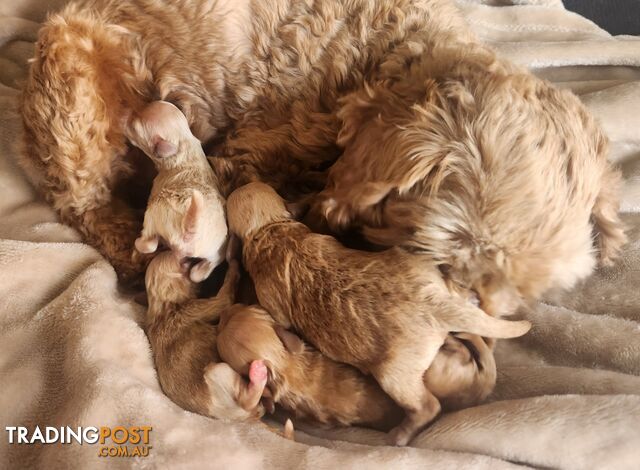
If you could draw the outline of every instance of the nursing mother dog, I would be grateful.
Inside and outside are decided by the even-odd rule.
[[[258,301],[282,327],[295,329],[330,359],[349,364],[374,377],[382,388],[406,413],[404,421],[391,431],[390,439],[393,444],[406,445],[419,431],[439,414],[441,407],[437,398],[425,385],[423,378],[449,333],[453,331],[490,337],[509,338],[521,336],[529,330],[530,324],[525,321],[506,321],[491,317],[475,306],[466,298],[451,293],[428,256],[409,253],[399,248],[373,253],[346,248],[331,236],[312,233],[308,227],[292,219],[284,200],[268,185],[256,182],[243,186],[232,193],[228,200],[228,217],[230,231],[241,238],[243,245],[243,264],[254,282]]]
[[[597,254],[606,264],[615,258],[625,239],[617,213],[619,177],[606,161],[607,140],[579,100],[501,59],[474,39],[452,3],[446,0],[319,0],[311,3],[299,0],[248,1],[91,0],[73,3],[48,18],[40,32],[21,101],[25,127],[22,163],[29,176],[66,222],[75,227],[110,260],[123,280],[140,281],[149,257],[131,253],[142,223],[142,214],[122,189],[154,176],[145,173],[125,137],[126,118],[159,98],[180,107],[197,139],[217,143],[212,161],[222,196],[245,182],[262,179],[288,197],[323,189],[327,167],[342,156],[330,171],[326,189],[316,201],[318,218],[325,217],[333,228],[361,230],[372,243],[403,246],[428,253],[437,263],[447,283],[476,290],[484,310],[497,315],[511,311],[523,300],[538,298],[552,287],[568,288],[593,270]]]

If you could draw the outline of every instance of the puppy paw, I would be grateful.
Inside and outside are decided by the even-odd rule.
[[[148,238],[140,237],[135,240],[135,247],[138,252],[145,254],[153,253],[157,250],[159,241],[156,237]]]
[[[289,440],[294,441],[295,441],[295,433],[293,424],[291,420],[292,419],[287,419],[284,426],[283,431],[283,437]]]
[[[214,263],[213,263],[208,260],[202,260],[193,266],[190,271],[189,276],[191,281],[195,283],[201,282],[208,278],[213,271],[215,267]]]
[[[320,206],[320,210],[331,229],[336,231],[340,231],[350,225],[352,217],[350,208],[347,204],[341,203],[335,198],[329,197],[321,202]]]
[[[410,441],[412,437],[412,433],[403,426],[401,425],[391,430],[387,436],[388,444],[396,446],[406,446]]]

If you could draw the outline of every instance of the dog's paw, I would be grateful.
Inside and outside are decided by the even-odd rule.
[[[412,437],[412,433],[407,429],[404,426],[400,425],[390,431],[387,436],[387,440],[390,445],[399,446],[406,446],[410,442]]]
[[[195,283],[199,283],[205,280],[210,276],[216,266],[211,262],[207,260],[201,260],[192,267],[189,274],[190,280]]]
[[[143,254],[148,254],[153,253],[157,250],[159,241],[157,238],[148,238],[140,237],[135,240],[135,247],[137,251]]]

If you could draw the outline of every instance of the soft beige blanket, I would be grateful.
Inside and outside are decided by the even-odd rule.
[[[19,85],[43,11],[63,1],[5,0],[0,2],[0,426],[0,468],[290,468],[294,469],[391,468],[477,468],[496,469],[521,467],[640,469],[640,90],[640,39],[629,37],[612,38],[589,21],[564,10],[559,0],[469,1],[458,2],[478,34],[505,55],[562,86],[575,90],[600,120],[612,140],[611,158],[622,166],[626,179],[623,206],[631,240],[616,268],[599,271],[574,291],[552,296],[529,316],[535,327],[522,339],[502,342],[498,346],[499,382],[488,404],[443,416],[408,448],[384,447],[382,433],[359,429],[328,430],[299,425],[295,444],[260,426],[219,422],[183,411],[162,394],[155,375],[147,340],[139,325],[143,310],[118,290],[113,269],[94,250],[81,242],[77,233],[59,223],[51,209],[38,198],[17,167],[15,146],[21,126],[16,108]],[[98,445],[59,444],[39,445],[9,444],[5,426],[153,426],[149,458],[98,457]]]

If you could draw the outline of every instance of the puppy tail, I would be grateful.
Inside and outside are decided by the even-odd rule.
[[[469,333],[490,338],[514,338],[519,337],[527,333],[531,327],[531,323],[525,320],[517,321],[510,321],[492,317],[470,303],[458,298],[449,297],[440,299],[441,301],[436,303],[436,309],[433,316],[442,328],[450,332]],[[425,311],[433,311],[434,305],[429,301],[425,307]]]

